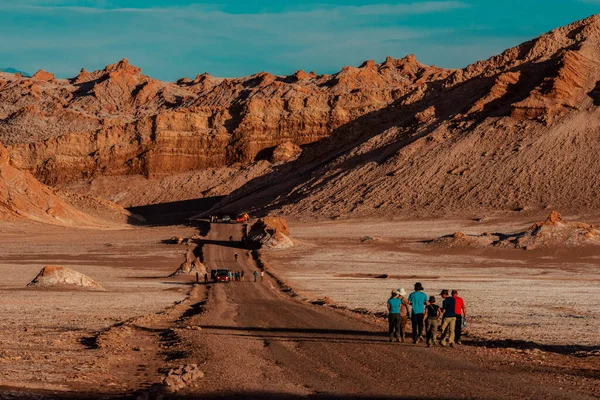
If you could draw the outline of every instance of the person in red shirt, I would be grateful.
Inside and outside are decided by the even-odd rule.
[[[466,308],[464,300],[458,296],[458,292],[455,288],[452,292],[452,296],[455,300],[456,325],[455,328],[455,344],[462,344],[461,339],[463,320],[466,320]]]

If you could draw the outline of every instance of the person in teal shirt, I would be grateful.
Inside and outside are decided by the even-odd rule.
[[[400,309],[402,302],[399,296],[400,296],[398,292],[394,290],[391,295],[387,302],[387,308],[389,313],[388,317],[389,325],[389,341],[392,342],[395,336],[396,341],[400,342],[401,320]]]
[[[412,308],[411,323],[412,321],[412,332],[413,344],[423,340],[424,318],[425,309],[428,299],[427,294],[423,292],[424,288],[420,282],[414,284],[414,291],[409,295],[408,300]]]

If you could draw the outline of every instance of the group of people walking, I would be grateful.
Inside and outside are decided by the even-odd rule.
[[[450,295],[449,290],[445,289],[441,291],[440,295],[443,299],[441,307],[437,304],[435,296],[427,296],[421,283],[417,282],[414,286],[414,290],[407,298],[405,288],[393,290],[390,298],[387,302],[389,329],[389,341],[404,342],[407,322],[410,316],[412,327],[412,340],[414,344],[426,340],[427,347],[438,345],[437,335],[441,320],[441,337],[439,343],[443,346],[448,344],[451,348],[456,344],[461,344],[462,329],[466,324],[466,308],[464,300],[458,296],[458,290],[452,290]]]
[[[230,271],[229,274],[229,280],[239,282],[244,281],[244,276],[245,274],[243,270],[241,271]]]

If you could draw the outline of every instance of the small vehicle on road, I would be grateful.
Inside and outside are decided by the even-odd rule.
[[[222,222],[225,223],[231,223],[231,217],[228,215],[226,215],[222,217]]]
[[[244,212],[237,215],[236,220],[237,223],[244,223],[249,221],[250,217],[248,213]]]
[[[229,278],[230,274],[229,270],[225,269],[218,269],[215,273],[215,282],[229,282]]]

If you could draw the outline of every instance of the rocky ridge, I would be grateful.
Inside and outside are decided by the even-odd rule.
[[[297,146],[317,141],[341,126],[372,111],[383,108],[399,98],[415,91],[424,91],[426,85],[448,75],[450,70],[422,65],[412,56],[399,60],[388,59],[383,63],[365,62],[360,68],[348,67],[334,75],[320,75],[299,71],[290,76],[276,76],[265,72],[242,78],[222,79],[203,74],[193,79],[181,79],[174,83],[158,81],[142,74],[141,70],[124,59],[99,71],[88,72],[83,70],[73,79],[56,79],[49,73],[40,70],[31,78],[0,73],[0,140],[11,147],[15,165],[30,170],[43,182],[54,185],[100,176],[137,175],[152,177],[212,167],[224,167],[239,163],[247,164],[260,159],[271,159],[279,145],[286,144],[275,155],[275,161],[289,160],[298,154]]]
[[[267,212],[322,218],[390,216],[400,213],[414,215],[484,213],[490,210],[528,210],[540,212],[553,208],[592,212],[600,206],[600,175],[598,130],[600,125],[600,16],[594,16],[550,32],[491,58],[453,72],[421,91],[399,99],[387,107],[350,122],[313,146],[306,146],[297,160],[234,191],[220,206],[224,209],[253,208]]]

